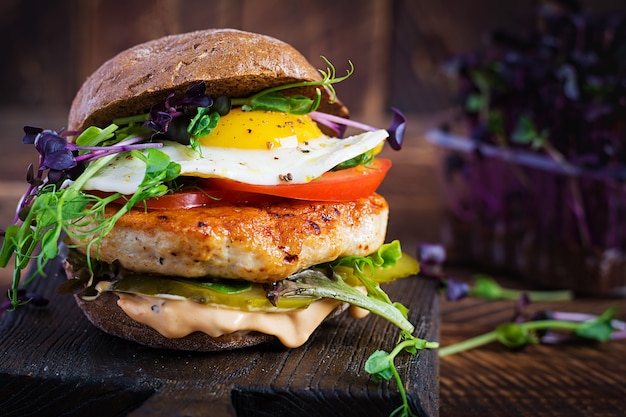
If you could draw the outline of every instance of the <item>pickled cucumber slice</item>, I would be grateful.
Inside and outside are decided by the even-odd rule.
[[[109,283],[100,290],[152,296],[161,298],[192,301],[200,304],[249,311],[281,311],[306,308],[310,303],[320,298],[314,297],[299,297],[280,299],[275,307],[266,297],[267,291],[259,284],[235,280],[186,280],[173,278],[135,274],[129,274],[116,281]]]

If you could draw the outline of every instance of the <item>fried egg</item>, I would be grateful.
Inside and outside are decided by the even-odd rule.
[[[207,136],[200,138],[199,152],[177,142],[163,141],[163,147],[159,149],[181,166],[181,175],[206,178],[219,177],[257,185],[274,185],[287,183],[306,183],[320,176],[342,162],[381,146],[389,134],[383,129],[343,138],[327,137],[309,116],[265,111],[245,111],[234,109],[221,118],[216,128]],[[146,166],[143,161],[128,152],[117,156],[86,183],[83,189],[128,194],[134,193],[144,178]]]

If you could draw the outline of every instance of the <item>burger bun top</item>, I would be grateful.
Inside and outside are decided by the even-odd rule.
[[[232,98],[247,97],[266,88],[289,83],[322,79],[320,72],[314,67],[291,45],[268,36],[231,29],[210,29],[182,34],[172,35],[137,45],[118,54],[106,62],[87,79],[79,90],[71,106],[67,128],[72,131],[80,131],[90,126],[106,127],[114,119],[148,112],[154,103],[163,102],[170,93],[182,94],[193,84],[203,80],[207,87],[206,93],[214,97],[226,95]],[[322,100],[319,110],[344,117],[348,117],[348,112],[341,102],[334,100],[328,88],[322,88]],[[315,93],[315,86],[285,91],[287,95],[300,94],[313,97]]]

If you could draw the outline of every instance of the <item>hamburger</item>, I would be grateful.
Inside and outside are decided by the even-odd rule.
[[[41,156],[38,169],[29,168],[29,188],[18,208],[16,222],[5,231],[1,258],[4,267],[13,256],[17,267],[12,292],[16,306],[21,274],[38,243],[42,248],[35,260],[40,273],[48,260],[61,255],[68,279],[59,291],[73,293],[79,306],[93,325],[112,335],[153,347],[198,351],[233,349],[277,340],[288,347],[301,346],[325,319],[346,310],[357,316],[370,311],[392,322],[409,335],[414,330],[403,307],[393,303],[381,288],[381,284],[418,273],[418,262],[402,251],[398,241],[385,243],[389,204],[376,191],[392,163],[377,156],[385,145],[399,150],[405,120],[395,112],[393,126],[386,131],[349,120],[347,109],[336,96],[334,85],[351,75],[338,76],[328,60],[326,70],[318,70],[290,45],[267,36],[222,28],[174,35],[131,47],[104,63],[82,85],[71,106],[67,128],[57,132],[27,126],[23,142],[35,145]],[[358,133],[344,138],[346,127],[361,129]]]

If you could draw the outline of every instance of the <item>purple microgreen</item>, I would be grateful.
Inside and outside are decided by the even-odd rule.
[[[43,132],[43,129],[35,127],[28,126],[24,126],[24,130],[25,134],[22,140],[23,144],[34,144],[37,137],[37,136]]]
[[[194,109],[198,107],[210,107],[213,103],[213,99],[206,94],[206,84],[203,82],[197,82],[190,87],[185,93],[185,94],[177,98],[174,97],[174,93],[169,95],[165,105],[168,111],[181,111],[185,114],[186,109],[190,108]]]
[[[419,275],[425,277],[437,279],[439,282],[439,288],[444,292],[446,301],[458,301],[468,296],[471,287],[466,283],[447,276],[443,271],[443,267],[446,257],[446,252],[445,247],[441,244],[436,244],[423,242],[417,245],[416,253],[420,266],[420,270]]]
[[[180,171],[178,164],[167,163],[159,162],[157,168],[148,167],[146,180],[141,184],[139,189],[114,216],[107,218],[103,213],[106,203],[120,197],[119,194],[104,200],[81,191],[86,182],[120,152],[157,152],[154,148],[161,147],[161,143],[146,142],[146,136],[113,136],[118,126],[112,125],[107,129],[89,128],[77,138],[77,144],[68,142],[59,132],[29,127],[25,128],[24,144],[33,144],[40,153],[39,168],[29,167],[26,178],[29,185],[17,208],[14,223],[6,229],[0,252],[0,266],[5,267],[13,257],[15,261],[13,280],[9,295],[11,306],[16,307],[25,302],[19,289],[22,282],[22,272],[34,257],[37,274],[44,275],[43,268],[49,260],[58,255],[58,242],[63,232],[75,235],[77,241],[84,241],[88,245],[97,244],[110,229],[119,216],[142,200],[167,193],[167,187],[163,183],[177,177]],[[99,222],[83,223],[85,208],[92,203],[91,210]],[[88,233],[81,235],[70,228],[74,225],[88,227]],[[39,245],[40,251],[38,255],[32,254]],[[155,158],[148,158],[146,164],[150,165]]]
[[[441,276],[443,265],[446,259],[446,248],[441,244],[437,244],[422,242],[417,245],[416,253],[417,259],[420,263],[421,273],[428,276],[438,277]]]
[[[379,130],[379,128],[349,119],[325,113],[315,111],[308,115],[315,121],[334,130],[339,133],[341,130],[340,126],[347,127],[351,127],[365,131],[372,131]],[[392,108],[394,115],[390,126],[387,130],[389,134],[387,141],[393,150],[400,150],[402,146],[406,125],[406,118],[397,109]]]
[[[401,150],[406,127],[406,119],[404,115],[397,109],[392,107],[393,114],[393,118],[390,126],[388,130],[390,136],[387,140],[393,150]]]
[[[527,306],[531,304],[531,300],[528,292],[523,292],[518,298],[515,303],[515,312],[513,321],[519,323],[527,320],[524,317],[524,310]]]
[[[342,138],[347,130],[347,123],[351,123],[351,126],[355,127],[362,130],[368,130],[372,128],[371,126],[362,124],[358,122],[325,113],[315,111],[309,114],[310,118],[315,121],[319,124],[325,126],[333,131],[337,137]]]
[[[91,152],[83,154],[75,158],[77,162],[90,162],[103,157],[129,151],[153,148],[162,148],[163,144],[159,142],[138,143],[146,139],[141,137],[134,137],[120,142],[114,145],[103,147],[96,147],[76,146],[76,150],[91,151]]]
[[[168,112],[161,110],[153,108],[150,112],[150,117],[145,123],[145,125],[157,133],[164,133],[168,131],[169,125],[173,118]]]
[[[572,10],[567,7],[547,7],[559,11],[559,16],[541,11],[542,6],[522,31],[493,30],[486,34],[484,43],[479,50],[465,52],[453,58],[445,67],[447,74],[454,78],[456,89],[454,96],[463,118],[463,129],[471,138],[465,140],[470,148],[474,145],[503,161],[494,161],[476,164],[476,171],[491,170],[500,180],[497,187],[490,187],[489,194],[496,202],[492,205],[484,201],[485,189],[484,175],[474,175],[463,189],[474,190],[472,200],[464,199],[464,206],[458,208],[460,216],[509,221],[500,217],[511,212],[503,206],[508,193],[524,188],[528,191],[528,201],[550,195],[566,200],[570,210],[558,212],[554,203],[542,218],[568,218],[571,210],[575,219],[564,228],[560,222],[542,225],[543,235],[552,237],[561,246],[579,245],[590,253],[595,253],[597,248],[623,251],[625,239],[614,206],[621,192],[614,187],[614,183],[622,183],[626,169],[626,148],[623,141],[626,136],[623,75],[626,65],[619,51],[624,50],[626,39],[623,35],[626,25],[623,13],[590,14]],[[543,181],[541,192],[538,185],[523,180],[515,171],[526,173],[526,169],[515,168],[518,164],[535,167],[545,171],[572,175],[569,182],[545,176],[557,184],[552,186]],[[598,221],[593,210],[599,203],[608,206],[606,216]],[[528,216],[517,218],[517,222],[532,221],[532,211],[527,209]],[[559,2],[559,6],[568,5],[581,2]],[[533,171],[529,175],[542,175]]]
[[[206,95],[206,86],[204,82],[197,82],[192,85],[183,95],[176,97],[175,93],[169,94],[164,103],[155,104],[151,109],[147,119],[144,124],[151,129],[157,134],[163,134],[167,133],[171,122],[176,118],[183,116],[187,119],[191,118],[199,108],[211,108],[213,104],[213,100],[210,96]],[[178,139],[182,142],[188,142],[188,137]]]
[[[448,277],[443,282],[445,290],[445,299],[448,301],[457,301],[462,299],[468,296],[470,292],[470,287],[467,283]]]

